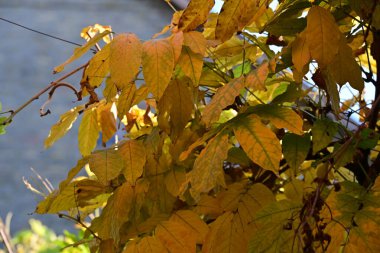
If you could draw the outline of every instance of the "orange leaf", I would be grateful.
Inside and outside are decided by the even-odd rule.
[[[154,40],[146,41],[143,45],[143,56],[142,58],[143,72],[146,83],[157,100],[162,96],[171,78],[174,65],[174,53],[172,44],[167,40],[162,39],[160,40]]]
[[[202,33],[196,31],[192,31],[183,34],[184,38],[184,45],[188,46],[194,53],[197,53],[203,56],[205,56],[204,55],[206,51],[206,46],[207,42]]]
[[[189,47],[185,46],[182,48],[182,52],[178,61],[178,65],[179,65],[184,74],[192,80],[194,86],[198,86],[199,81],[202,71],[203,63],[203,59],[202,55],[192,52]]]
[[[119,152],[123,160],[124,160],[125,168],[123,171],[123,173],[126,179],[130,184],[134,185],[137,179],[142,175],[144,166],[146,161],[146,157],[145,148],[143,144],[139,141],[133,140],[129,140],[119,146]]]

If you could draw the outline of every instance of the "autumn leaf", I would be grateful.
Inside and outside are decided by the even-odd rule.
[[[228,151],[229,147],[228,142],[228,135],[224,134],[220,134],[209,141],[209,142],[206,146],[202,151],[195,161],[193,170],[188,174],[188,178],[191,185],[190,192],[194,199],[198,200],[200,193],[208,192],[215,187],[219,185],[225,187],[225,183],[223,169],[223,163],[227,156]]]
[[[236,137],[243,149],[251,160],[260,166],[264,169],[273,171],[276,174],[278,174],[279,167],[279,163],[282,155],[280,143],[275,134],[262,123],[260,118],[256,115],[249,115],[244,118],[240,119],[234,126],[234,132]]]
[[[273,105],[258,105],[250,108],[245,112],[253,113],[259,116],[263,119],[269,120],[275,127],[280,128],[284,128],[289,130],[299,135],[303,134],[303,128],[302,130],[303,123],[303,119],[295,112],[292,109]]]
[[[110,70],[109,66],[110,56],[110,46],[111,45],[107,44],[98,52],[95,55],[89,62],[89,64],[87,68],[86,68],[83,76],[81,82],[85,82],[87,81],[90,86],[95,88],[101,85],[101,84],[106,77]]]
[[[78,106],[65,113],[61,115],[60,120],[54,125],[52,127],[47,138],[45,139],[44,146],[45,148],[49,148],[51,146],[58,140],[61,138],[71,129],[72,125],[76,120],[79,115],[79,111],[80,111],[85,107],[81,106]]]
[[[328,67],[329,71],[334,79],[338,84],[342,86],[348,81],[352,87],[359,91],[362,91],[364,87],[364,82],[362,78],[362,74],[359,66],[356,62],[351,49],[346,43],[344,38],[341,38],[340,45],[338,53],[332,62]]]
[[[174,54],[173,47],[169,41],[164,39],[159,40],[152,40],[144,42],[143,46],[142,61],[144,78],[150,90],[157,100],[159,100],[163,94],[165,90],[168,85],[171,78],[174,65]]]
[[[317,5],[313,5],[310,9],[307,18],[307,26],[305,30],[306,36],[306,42],[309,47],[311,57],[317,61],[320,67],[324,67],[332,63],[332,62],[338,53],[339,49],[341,34],[335,22],[334,18],[331,13],[327,10]]]
[[[214,0],[191,0],[188,5],[187,7],[182,14],[179,21],[178,26],[179,29],[184,31],[191,31],[195,29],[199,26],[206,22],[208,15],[210,11],[214,5]]]
[[[122,171],[127,181],[132,185],[134,185],[137,179],[142,175],[144,166],[146,161],[146,157],[145,148],[143,144],[139,141],[135,140],[129,140],[119,145],[119,153],[121,157],[124,161],[124,165],[125,167]]]
[[[182,210],[178,211],[172,215],[169,221],[173,221],[183,225],[181,226],[185,228],[190,231],[191,231],[191,233],[195,235],[196,241],[197,244],[201,244],[203,243],[206,236],[209,231],[209,227],[207,225],[201,218],[201,217],[194,212],[189,210]]]
[[[138,211],[139,206],[134,206],[138,197],[145,194],[149,186],[147,182],[142,181],[134,187],[127,182],[124,183],[115,190],[113,195],[108,199],[107,204],[104,208],[100,216],[94,219],[91,225],[91,229],[97,232],[102,239],[113,238],[117,244],[120,239],[120,230],[123,224],[129,220],[132,213]],[[132,208],[138,209],[133,211],[132,212]]]
[[[179,58],[181,53],[184,40],[184,35],[182,31],[180,31],[178,32],[171,35],[173,36],[169,37],[169,41],[171,42],[173,49],[174,53],[174,57],[175,61],[174,61],[176,64]]]
[[[320,150],[324,148],[328,145],[329,145],[332,140],[337,132],[338,132],[338,125],[334,122],[333,122],[328,119],[324,118],[325,119],[320,119],[315,122],[312,128],[313,151],[313,154],[317,153]]]
[[[181,223],[171,220],[165,221],[160,223],[157,227],[155,231],[155,235],[170,252],[174,253],[178,253],[189,252],[189,253],[196,252],[196,235],[194,231],[190,230]]]
[[[178,65],[181,69],[184,74],[192,80],[194,86],[198,86],[199,80],[202,72],[203,62],[203,56],[199,54],[193,52],[187,46],[183,46],[182,48],[182,52],[178,61]]]
[[[118,176],[121,172],[124,166],[122,158],[116,150],[112,149],[103,150],[97,151],[91,154],[89,162],[90,167],[91,171],[95,174],[98,180],[105,185],[108,185],[110,181]]]
[[[234,217],[233,213],[229,211],[218,217],[215,221],[210,224],[210,231],[207,236],[204,244],[202,248],[202,253],[222,253],[243,252],[247,252],[247,244],[242,230],[241,223],[239,223],[239,220]]]
[[[204,56],[205,55],[207,42],[202,33],[196,31],[193,31],[184,33],[183,34],[184,39],[183,44],[191,49],[191,51],[202,56]]]
[[[227,84],[220,88],[213,97],[211,101],[205,108],[202,115],[202,120],[208,127],[212,123],[218,120],[221,113],[224,108],[234,103],[235,99],[240,93],[241,89],[245,88],[245,76],[240,77],[232,80]]]
[[[133,83],[129,83],[131,84],[126,85],[122,91],[117,101],[117,110],[119,119],[123,119],[123,118],[128,112],[133,105],[134,100],[136,91],[136,85]]]
[[[241,22],[247,23],[249,20],[248,16],[253,16],[254,6],[257,4],[250,0],[228,0],[224,2],[224,3],[221,11],[218,18],[215,34],[215,37],[223,42],[229,39],[236,32],[245,25]]]
[[[105,143],[115,134],[117,130],[116,125],[116,121],[114,113],[111,111],[112,105],[113,104],[109,103],[104,105],[97,108],[98,116],[98,120],[102,134],[102,142]]]
[[[306,33],[304,32],[299,33],[296,38],[293,42],[292,45],[292,61],[294,65],[298,72],[302,73],[305,65],[309,63],[311,59],[310,50],[309,51],[309,46],[307,43],[306,37]]]
[[[136,240],[130,241],[127,245],[126,249],[122,252],[125,253],[138,253],[142,252],[147,253],[166,253],[168,252],[159,239],[155,236],[144,236],[140,241],[136,242]]]
[[[85,44],[82,46],[78,48],[75,48],[74,51],[73,55],[70,58],[60,65],[54,68],[54,73],[58,73],[64,70],[65,67],[69,64],[75,60],[79,58],[83,55],[89,50],[98,42],[104,37],[111,33],[107,29],[105,32],[99,33],[92,38]]]
[[[175,197],[179,196],[183,189],[186,182],[186,172],[184,169],[178,168],[172,168],[165,176],[165,182],[166,188],[170,194],[171,194]]]
[[[265,62],[262,64],[256,69],[252,71],[247,75],[246,80],[246,87],[253,89],[253,91],[260,90],[266,90],[265,83],[265,81],[268,75],[269,71],[269,63],[267,62]]]
[[[99,128],[97,118],[97,113],[96,108],[89,108],[84,112],[83,117],[81,123],[79,127],[78,136],[78,142],[80,153],[84,156],[86,156],[90,154],[92,150],[96,147],[97,140],[99,135]]]
[[[286,160],[289,166],[296,172],[297,172],[300,166],[305,160],[309,151],[309,149],[311,145],[310,139],[310,135],[306,134],[303,136],[296,135],[291,133],[287,133],[283,138],[282,143],[283,153]]]
[[[193,100],[193,96],[190,89],[190,80],[186,78],[179,79],[181,80],[176,79],[172,80],[169,85],[166,89],[158,104],[158,107],[160,114],[158,117],[158,122],[163,125],[166,123],[162,121],[168,121],[170,117],[169,125],[170,125],[173,140],[176,140],[183,130],[191,118],[191,116],[194,106]]]
[[[110,70],[111,78],[116,85],[120,89],[130,83],[135,77],[138,73],[141,64],[142,50],[142,44],[139,39],[135,34],[131,33],[123,33],[125,34],[120,34],[115,37],[110,44]]]
[[[69,171],[67,176],[65,180],[62,181],[59,185],[59,190],[62,191],[74,178],[80,171],[88,162],[89,161],[89,157],[84,157],[77,161],[76,167],[75,165],[70,171]]]
[[[298,237],[294,238],[296,232],[295,230],[298,226],[297,222],[293,222],[290,229],[285,229],[287,224],[292,221],[291,219],[294,213],[299,212],[302,206],[298,201],[281,200],[273,202],[267,205],[256,214],[254,220],[256,227],[251,237],[249,244],[249,253],[258,252],[262,253],[267,252],[292,252],[292,249],[297,249],[300,247]]]

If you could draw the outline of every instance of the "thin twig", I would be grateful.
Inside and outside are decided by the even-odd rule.
[[[95,238],[101,241],[101,238],[85,224],[85,223],[78,219],[66,214],[62,213],[58,213],[58,216],[61,218],[65,218],[69,220],[73,221],[79,224],[84,228],[90,232],[94,237]]]
[[[77,72],[87,67],[88,63],[85,64],[77,68],[65,75],[52,82],[46,87],[40,91],[26,102],[18,108],[16,110],[12,111],[11,115],[3,122],[2,121],[1,125],[6,125],[12,122],[12,121],[15,116],[16,115],[26,107],[35,100],[39,99],[40,96],[48,91],[53,87],[57,85],[64,80]]]
[[[172,4],[170,0],[164,0],[174,12],[178,11],[176,9]]]

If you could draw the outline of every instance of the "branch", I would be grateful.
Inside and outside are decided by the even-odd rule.
[[[39,99],[40,96],[48,91],[52,88],[56,86],[64,80],[72,75],[88,66],[88,63],[85,64],[77,68],[65,75],[52,82],[46,87],[40,91],[26,102],[18,108],[16,110],[12,110],[10,115],[5,121],[0,124],[2,125],[6,125],[12,122],[13,118],[21,111],[31,103],[35,100]]]

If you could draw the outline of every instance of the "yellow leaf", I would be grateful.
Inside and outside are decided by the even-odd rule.
[[[207,42],[202,33],[195,31],[191,31],[183,34],[184,38],[184,45],[188,46],[193,52],[202,55],[200,56],[204,56],[206,51],[206,46]]]
[[[307,26],[305,30],[306,34],[306,40],[309,47],[310,53],[313,59],[317,60],[318,64],[322,67],[326,66],[332,63],[337,54],[339,49],[341,33],[338,27],[335,22],[333,15],[327,10],[317,5],[313,5],[310,9],[307,18]]]
[[[222,253],[243,252],[247,252],[247,243],[245,235],[243,234],[243,230],[240,221],[235,217],[233,213],[229,211],[218,217],[215,221],[210,224],[210,231],[207,236],[204,244],[202,248],[202,253]]]
[[[93,46],[106,35],[110,34],[110,31],[107,30],[103,32],[96,35],[92,38],[85,44],[82,46],[78,48],[75,48],[74,51],[73,55],[70,58],[60,65],[54,68],[54,73],[58,73],[64,70],[65,66],[69,64],[75,60],[79,58],[83,55],[89,50],[90,50],[92,46]]]
[[[108,199],[107,204],[104,208],[100,216],[93,220],[90,228],[97,233],[103,240],[110,238],[114,239],[117,244],[120,239],[120,229],[124,223],[128,221],[132,221],[137,219],[140,211],[142,198],[148,189],[149,185],[147,182],[141,181],[135,185],[137,186],[133,186],[127,182],[124,183],[115,190],[112,196]]]
[[[91,199],[96,197],[96,196],[105,192],[105,188],[103,187],[97,182],[93,180],[84,179],[82,180],[74,181],[70,183],[61,189],[55,191],[50,194],[42,201],[37,205],[35,212],[39,214],[43,214],[47,213],[54,214],[61,211],[69,211],[70,209],[77,208],[86,204],[85,202],[81,202],[80,199],[82,197],[83,201]],[[77,186],[83,181],[86,181],[86,184],[90,186],[86,189]],[[86,196],[85,199],[81,196]]]
[[[119,119],[122,119],[128,112],[133,105],[135,95],[136,91],[136,85],[133,83],[129,83],[131,84],[126,85],[122,91],[119,98],[118,97],[117,106],[118,115]]]
[[[235,126],[234,131],[236,137],[243,149],[251,160],[260,166],[264,169],[273,171],[276,174],[278,174],[279,167],[279,163],[281,159],[282,153],[281,146],[279,141],[274,133],[262,123],[260,118],[256,115],[250,115],[242,119],[240,119]]]
[[[87,81],[90,86],[95,88],[99,86],[100,86],[104,79],[110,71],[109,67],[110,53],[110,44],[106,44],[100,51],[96,53],[90,61],[88,67],[86,68],[81,82],[83,82]]]
[[[97,151],[91,154],[89,162],[90,169],[96,176],[99,181],[100,182],[105,185],[108,185],[111,180],[115,178],[121,173],[124,166],[122,158],[116,150],[110,149],[103,150]]]
[[[345,37],[340,40],[340,47],[338,53],[334,59],[328,67],[328,69],[331,74],[333,78],[338,84],[342,86],[348,81],[352,87],[359,91],[362,91],[364,87],[364,82],[362,77],[362,73],[359,66],[356,62],[354,57],[352,53],[352,49],[349,47],[345,41]]]
[[[215,219],[223,213],[223,211],[218,200],[216,198],[206,194],[202,194],[199,201],[198,200],[196,207],[192,210],[195,212],[199,214],[200,215],[204,215],[208,218]]]
[[[182,52],[178,61],[178,64],[184,74],[192,80],[194,86],[198,86],[199,81],[202,71],[203,63],[203,59],[202,55],[194,53],[186,46],[183,46],[182,51]]]
[[[212,123],[218,120],[220,115],[222,111],[225,107],[234,103],[235,99],[240,93],[241,89],[245,87],[245,76],[240,77],[232,80],[227,84],[217,90],[211,101],[205,108],[202,115],[202,121],[206,124],[207,128]]]
[[[103,95],[107,103],[108,102],[113,102],[118,92],[117,86],[115,84],[110,77],[107,77],[106,82],[105,88],[103,90]]]
[[[310,62],[311,58],[310,54],[309,47],[306,40],[306,33],[304,32],[299,33],[296,38],[293,42],[292,45],[292,61],[297,71],[302,73],[303,71],[304,66]]]
[[[176,140],[187,124],[191,117],[192,112],[194,107],[193,101],[192,94],[189,87],[190,85],[190,79],[184,78],[180,80],[176,79],[171,82],[165,91],[158,104],[158,108],[159,112],[158,120],[159,124],[166,123],[161,121],[163,120],[167,121],[170,116],[170,124],[172,136],[172,140]]]
[[[166,253],[168,252],[159,239],[155,236],[144,236],[139,242],[137,246],[137,252],[144,253]]]
[[[252,71],[247,75],[245,83],[247,85],[245,86],[254,90],[252,91],[261,90],[266,90],[265,84],[265,80],[266,80],[269,73],[269,63],[267,62],[265,62],[262,64],[256,69]]]
[[[253,16],[254,5],[256,5],[255,1],[251,0],[226,0],[224,3],[221,11],[218,18],[215,34],[215,37],[223,42],[231,38],[234,33],[238,31],[239,27],[241,28],[246,25],[249,20],[249,16]]]
[[[209,228],[205,222],[194,212],[190,210],[182,210],[178,211],[172,215],[169,221],[173,221],[182,224],[182,226],[192,232],[192,234],[196,235],[196,242],[197,244],[201,244],[203,243],[205,238],[209,231]]]
[[[160,223],[157,227],[155,231],[155,235],[162,243],[167,248],[169,252],[174,253],[196,253],[196,234],[191,229],[190,231],[188,227],[184,227],[183,224],[172,220],[168,220],[170,221],[165,221]]]
[[[201,25],[206,22],[208,15],[210,11],[214,5],[214,0],[191,0],[187,7],[184,11],[180,18],[178,26],[179,29],[185,31],[190,31],[194,30],[200,25]]]
[[[110,239],[106,240],[102,240],[100,243],[99,248],[99,253],[114,253],[116,252],[114,244],[114,240]]]
[[[118,35],[114,38],[110,44],[110,70],[111,78],[118,87],[120,88],[130,83],[134,79],[138,72],[141,64],[142,50],[142,45],[139,39],[135,34],[131,33],[127,33]]]
[[[109,103],[98,107],[97,109],[98,115],[98,119],[102,133],[102,142],[105,143],[114,135],[117,130],[115,116],[111,110],[112,105],[113,104]]]
[[[144,77],[147,85],[154,96],[156,100],[159,100],[166,88],[172,76],[172,72],[174,67],[174,61],[175,57],[173,47],[171,43],[168,40],[162,39],[160,40],[152,40],[144,42],[143,47],[142,61]]]
[[[273,125],[278,128],[284,128],[296,134],[301,135],[303,134],[303,119],[295,112],[291,108],[287,108],[268,104],[258,105],[249,109],[248,110],[264,119],[270,120]]]
[[[224,134],[219,134],[219,135],[210,140],[206,147],[202,151],[195,161],[193,169],[188,175],[189,180],[191,184],[190,192],[192,196],[195,200],[199,200],[200,193],[206,193],[215,187],[219,185],[224,187],[226,186],[224,177],[223,164],[227,157],[229,147],[228,142],[228,135]]]
[[[99,134],[99,128],[97,120],[97,113],[95,108],[89,108],[84,112],[83,117],[81,123],[79,127],[78,136],[78,140],[79,150],[82,155],[85,156],[89,155],[96,146],[97,141]]]
[[[184,169],[174,168],[172,168],[165,176],[165,182],[166,188],[170,194],[171,194],[175,197],[179,196],[180,193],[183,188],[186,181],[186,173]]]
[[[73,179],[79,172],[88,162],[88,157],[85,157],[79,160],[78,161],[75,167],[72,168],[69,172],[66,179],[59,184],[59,190],[62,191]]]
[[[60,116],[60,120],[54,125],[52,127],[47,138],[45,139],[44,146],[45,148],[49,148],[51,146],[58,140],[61,138],[71,129],[72,125],[76,120],[79,114],[79,111],[83,109],[85,107],[81,106],[78,106],[65,113]]]
[[[124,161],[125,169],[124,167],[123,173],[127,181],[132,185],[134,185],[138,178],[142,175],[144,166],[146,161],[146,157],[145,148],[143,144],[139,141],[135,140],[128,140],[119,146],[119,152],[121,156]]]

